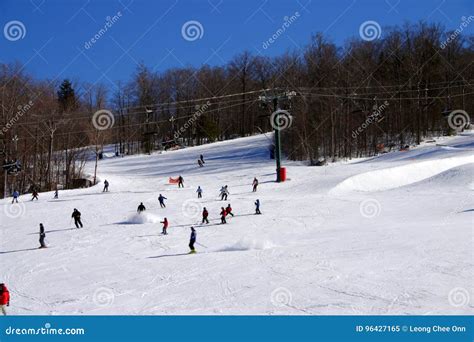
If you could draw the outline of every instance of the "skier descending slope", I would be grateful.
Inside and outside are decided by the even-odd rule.
[[[230,202],[226,208],[226,215],[231,215],[233,218],[234,214],[232,212],[232,208],[230,204]]]
[[[54,195],[54,199],[58,199],[59,196],[58,189],[56,189]]]
[[[19,192],[15,190],[12,195],[13,196],[12,203],[13,204],[14,202],[18,203]]]
[[[161,195],[163,194],[159,194],[158,201],[159,199],[160,206],[161,208],[165,208],[166,206],[164,202],[165,199],[168,199],[165,197]]]
[[[221,200],[227,200],[227,198],[229,194],[228,188],[226,184],[225,186],[223,186],[220,190],[220,194]]]
[[[83,226],[82,222],[81,221],[81,214],[75,207],[74,210],[72,214],[72,218],[74,218],[74,221],[76,228],[82,228]]]
[[[209,214],[206,208],[206,207],[203,208],[202,217],[202,223],[203,225],[205,221],[208,225],[209,223],[208,216]]]
[[[191,251],[188,253],[191,254],[196,253],[196,251],[194,247],[194,245],[196,242],[196,235],[197,235],[195,230],[194,227],[191,227],[191,233],[190,238],[189,247]]]
[[[39,196],[38,192],[35,190],[34,189],[32,193],[32,197],[31,201],[35,200],[34,199],[38,200],[38,196]]]
[[[6,309],[5,307],[10,305],[10,295],[8,290],[4,283],[1,283],[0,286],[0,311],[4,314],[2,315],[7,315]]]
[[[252,184],[253,186],[253,192],[256,192],[257,190],[257,188],[259,183],[257,178],[255,177]]]
[[[167,235],[168,221],[166,217],[165,217],[163,221],[159,222],[163,224],[162,234],[165,235]]]
[[[261,214],[260,209],[260,202],[258,198],[255,202],[256,209],[255,210],[255,214]]]
[[[39,239],[40,247],[38,248],[47,248],[46,243],[45,245],[45,240],[46,236],[43,224],[41,222],[40,224]]]
[[[183,187],[184,189],[184,180],[182,176],[180,175],[178,178],[178,187]]]
[[[198,195],[198,198],[202,198],[202,193],[203,191],[199,185],[196,191]]]
[[[144,211],[146,210],[146,208],[143,204],[142,202],[141,202],[137,209],[137,213],[140,214]]]
[[[106,180],[105,179],[104,184],[103,192],[108,192],[109,184],[110,183]]]
[[[227,223],[226,220],[227,212],[225,208],[223,207],[221,207],[221,213],[220,211],[221,219],[221,224],[225,224]]]
[[[201,159],[199,160],[203,163],[201,164],[205,164],[204,158],[202,154],[201,154],[199,159]]]

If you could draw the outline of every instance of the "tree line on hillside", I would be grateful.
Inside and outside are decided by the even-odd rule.
[[[268,57],[244,51],[222,66],[183,67],[157,72],[141,64],[128,82],[117,82],[113,85],[82,83],[78,80],[36,80],[26,73],[20,63],[0,64],[0,152],[4,161],[4,181],[0,185],[2,192],[55,189],[58,185],[67,188],[80,186],[86,159],[100,159],[105,144],[113,144],[117,154],[149,153],[156,149],[171,148],[177,145],[194,145],[270,131],[273,127],[270,118],[276,108],[286,110],[291,116],[282,129],[282,146],[287,157],[294,160],[308,160],[313,166],[322,158],[333,160],[370,155],[419,143],[425,138],[451,132],[446,116],[454,110],[462,109],[469,113],[473,110],[474,50],[474,37],[446,31],[441,25],[422,22],[384,29],[381,39],[370,41],[355,38],[339,47],[319,33],[312,36],[307,45],[276,57]],[[260,96],[275,97],[289,93],[293,95],[275,103],[265,103]]]

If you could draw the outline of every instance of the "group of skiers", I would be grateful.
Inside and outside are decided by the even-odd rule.
[[[0,284],[0,311],[6,316],[6,311],[5,307],[9,306],[10,300],[9,292],[5,285],[6,284]],[[222,207],[220,212],[221,224],[227,224],[226,216],[234,216],[230,202],[226,207]],[[197,233],[194,227],[191,227],[190,241],[189,242],[190,253],[197,253],[194,246],[197,239]],[[40,222],[39,227],[39,238],[40,248],[47,248],[45,240],[46,236],[44,225]],[[81,220],[81,213],[78,209],[74,208],[72,215],[76,228],[83,228],[83,224]],[[227,185],[221,187],[219,196],[221,201],[228,199],[229,191]],[[209,224],[209,213],[206,207],[204,207],[202,213],[202,224]],[[168,235],[167,230],[170,225],[166,216],[160,223],[163,224],[162,231],[162,235]],[[165,200],[168,199],[161,194],[159,194],[158,200],[161,208],[166,208]],[[259,183],[257,178],[255,177],[252,183],[252,192],[256,192]],[[12,195],[12,203],[18,203],[19,192],[15,190]],[[260,202],[258,198],[255,202],[255,214],[261,214],[260,207]],[[137,213],[140,214],[146,210],[145,206],[142,201],[137,208]],[[178,188],[184,187],[184,180],[181,174],[178,178]],[[196,191],[198,199],[202,198],[203,191],[200,185]],[[198,160],[199,167],[203,167],[205,162],[202,153]],[[104,184],[103,192],[109,192],[109,182],[105,179]],[[39,195],[35,188],[32,192],[32,202],[34,199],[38,200]],[[58,189],[56,189],[54,195],[55,199],[59,198]]]

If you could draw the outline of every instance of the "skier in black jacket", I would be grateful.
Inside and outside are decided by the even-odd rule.
[[[72,218],[74,218],[74,221],[76,228],[82,228],[83,226],[82,222],[81,221],[81,214],[75,207],[74,210],[72,214]]]
[[[146,208],[143,204],[142,202],[141,202],[137,209],[138,214],[142,214],[140,213],[146,210]]]
[[[46,248],[47,246],[45,244],[45,238],[46,236],[43,224],[41,223],[40,222],[40,226],[39,239],[40,247],[38,248]]]
[[[196,232],[194,228],[195,227],[191,227],[191,233],[190,237],[189,248],[191,249],[190,253],[194,253],[196,252],[194,246],[194,245],[196,241]]]
[[[159,199],[160,206],[161,208],[165,208],[166,206],[164,202],[165,199],[168,199],[165,197],[161,195],[163,194],[159,194],[158,201]]]

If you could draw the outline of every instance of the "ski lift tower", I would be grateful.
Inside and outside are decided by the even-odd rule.
[[[292,117],[290,113],[286,110],[280,109],[282,104],[289,101],[292,97],[296,96],[296,91],[282,91],[277,88],[269,90],[265,90],[263,95],[259,96],[259,99],[265,107],[269,104],[273,104],[273,113],[271,114],[270,121],[271,125],[274,130],[275,144],[275,156],[276,164],[277,182],[283,182],[281,171],[281,143],[280,130],[287,128],[291,125]]]

